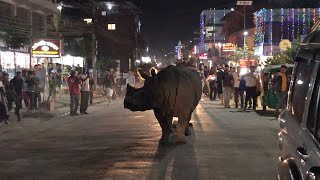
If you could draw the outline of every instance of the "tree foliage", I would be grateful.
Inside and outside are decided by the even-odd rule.
[[[96,66],[98,71],[100,72],[104,72],[111,69],[112,67],[115,71],[118,67],[119,66],[117,61],[111,59],[106,57],[104,57],[97,59],[97,61]]]
[[[2,37],[5,44],[7,48],[10,48],[16,50],[22,48],[24,48],[28,43],[28,38],[20,35],[14,32],[11,32],[9,31],[5,33]]]
[[[293,64],[295,58],[299,50],[300,45],[300,41],[298,40],[294,40],[292,43],[292,44],[291,48],[287,48],[289,49],[283,52],[279,55],[277,55],[272,58],[267,59],[266,64],[269,65],[274,65],[289,64]]]
[[[91,36],[87,35],[89,36],[85,36],[82,38],[73,37],[65,38],[65,40],[64,40],[66,45],[65,48],[65,52],[73,56],[79,56],[85,58],[85,59],[90,58],[91,58],[92,54],[92,50],[91,46],[92,46]]]

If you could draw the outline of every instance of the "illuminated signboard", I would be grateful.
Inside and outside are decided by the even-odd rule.
[[[32,57],[49,57],[56,58],[60,57],[60,40],[33,40],[32,45],[33,43],[32,50]]]
[[[223,45],[223,51],[235,51],[236,47],[237,46],[231,43],[227,43]]]
[[[255,59],[240,59],[239,62],[240,67],[249,67],[251,65],[255,65],[256,61]]]

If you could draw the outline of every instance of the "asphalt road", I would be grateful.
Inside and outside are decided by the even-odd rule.
[[[260,116],[252,112],[241,112],[231,109],[225,109],[213,102],[204,101],[200,104],[192,118],[193,126],[192,131],[193,135],[187,138],[187,145],[157,146],[161,135],[161,130],[152,112],[143,112],[133,113],[123,108],[121,102],[116,102],[112,106],[108,106],[104,103],[89,108],[89,115],[73,117],[68,116],[51,118],[27,118],[20,123],[0,127],[0,179],[67,180],[73,179],[122,180],[133,179],[140,180],[144,179],[159,180],[173,179],[178,180],[221,180],[239,179],[248,180],[274,180],[277,176],[277,158],[278,150],[276,138],[277,132],[276,120]]]

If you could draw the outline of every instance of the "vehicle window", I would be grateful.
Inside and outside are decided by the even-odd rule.
[[[293,84],[291,95],[291,112],[297,121],[301,124],[304,112],[305,101],[307,94],[309,86],[308,87],[311,77],[311,73],[309,72],[312,72],[315,64],[315,61],[299,58],[297,64],[297,68],[295,74],[295,78]]]
[[[307,123],[307,127],[314,135],[316,131],[316,121],[320,119],[318,117],[319,110],[320,90],[319,92],[320,88],[319,84],[320,78],[320,72],[318,69],[317,79],[316,79],[310,103]],[[319,122],[318,123],[319,125]]]

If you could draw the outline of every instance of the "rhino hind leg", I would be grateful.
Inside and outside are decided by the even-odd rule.
[[[178,122],[176,130],[177,136],[177,144],[185,144],[186,142],[185,137],[188,133],[189,136],[191,133],[189,129],[188,128],[189,122],[191,118],[191,114],[187,114],[189,115],[182,115],[178,117]]]
[[[185,128],[185,136],[190,136],[191,134],[191,132],[188,126]]]
[[[159,123],[162,130],[162,136],[159,142],[162,144],[170,144],[170,135],[172,132],[172,121],[173,117],[172,116],[164,115],[160,115],[162,114],[155,111],[155,115]]]

